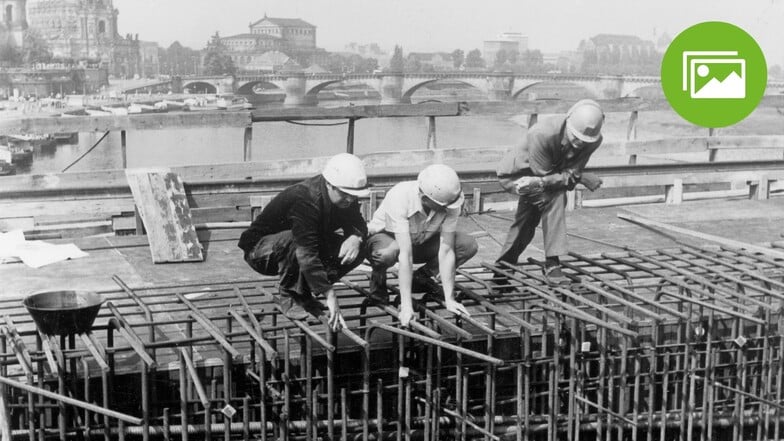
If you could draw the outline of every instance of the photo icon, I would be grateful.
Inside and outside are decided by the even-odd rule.
[[[746,59],[738,57],[738,51],[683,51],[682,73],[683,83],[682,90],[689,93],[690,97],[694,99],[746,99]]]

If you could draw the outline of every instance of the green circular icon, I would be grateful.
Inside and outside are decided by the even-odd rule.
[[[683,118],[694,124],[711,128],[724,127],[739,122],[751,113],[759,103],[767,87],[767,68],[764,56],[756,41],[746,32],[737,26],[723,22],[705,22],[686,28],[670,44],[663,57],[661,69],[661,80],[663,91],[672,108]]]

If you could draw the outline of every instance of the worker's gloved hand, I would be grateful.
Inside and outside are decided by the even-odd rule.
[[[564,175],[560,173],[557,173],[543,176],[542,178],[543,187],[547,190],[558,190],[566,187],[568,179]]]
[[[587,188],[592,191],[599,189],[603,182],[601,178],[595,174],[591,173],[583,173],[580,178],[580,182]]]
[[[523,196],[532,196],[532,197],[540,195],[544,191],[544,187],[542,178],[537,176],[523,176],[514,182],[514,189],[517,194]]]

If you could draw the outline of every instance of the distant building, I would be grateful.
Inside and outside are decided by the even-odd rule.
[[[141,73],[141,56],[138,35],[127,34],[123,37],[118,33],[117,22],[119,11],[113,7],[113,0],[26,0],[27,21],[29,26],[39,32],[46,42],[55,59],[78,61],[83,60],[96,61],[108,67],[109,73],[116,76],[130,77]],[[7,0],[3,3],[24,4],[24,0],[12,2]]]
[[[523,52],[528,50],[528,37],[518,32],[504,32],[498,35],[498,40],[507,41],[515,41],[519,44],[517,48],[518,52]]]
[[[507,59],[509,54],[514,53],[519,54],[519,42],[508,40],[484,40],[484,48],[482,52],[482,56],[488,66],[492,66],[496,60],[499,52],[504,51],[507,55]]]
[[[581,46],[580,50],[585,52],[590,51],[594,51],[600,59],[605,54],[620,54],[621,60],[625,57],[633,57],[636,55],[649,55],[656,52],[656,46],[652,41],[644,40],[639,37],[631,35],[599,34],[585,41]]]
[[[26,12],[26,0],[0,0],[0,9],[2,16],[2,22],[0,22],[0,35],[4,36],[4,41],[0,41],[0,44],[9,44],[13,46],[21,46],[23,41],[24,32],[28,26]]]
[[[319,49],[316,44],[316,26],[297,18],[279,18],[269,17],[265,14],[264,18],[249,24],[249,32],[221,38],[220,43],[228,49],[229,54],[238,70],[245,71],[276,70],[284,65],[290,68],[294,62],[291,58],[313,62],[321,61],[326,53],[323,49]],[[269,52],[274,52],[270,55],[263,56]],[[286,60],[281,59],[286,56]]]
[[[654,75],[658,73],[660,69],[661,55],[656,49],[654,42],[632,35],[599,34],[586,40],[581,41],[578,50],[582,55],[581,71],[586,73]]]
[[[251,34],[260,35],[266,35],[276,37],[282,40],[283,48],[289,50],[316,49],[316,26],[297,18],[292,19],[288,18],[277,18],[267,17],[266,14],[262,19],[249,25]]]
[[[506,52],[507,59],[519,59],[519,55],[528,50],[528,37],[518,32],[505,32],[500,34],[494,39],[484,41],[484,47],[482,53],[483,58],[488,66],[494,65],[497,59],[497,54],[502,51]]]
[[[437,71],[450,70],[455,70],[453,57],[450,53],[440,52],[432,53],[410,52],[407,58],[410,60],[417,60],[422,69],[420,70],[433,70]]]
[[[157,43],[153,42],[139,41],[140,59],[140,74],[144,77],[155,77],[161,74],[160,49]]]

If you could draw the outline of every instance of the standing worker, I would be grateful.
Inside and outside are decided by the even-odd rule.
[[[446,165],[436,164],[429,166],[420,172],[417,180],[398,183],[388,191],[368,226],[369,234],[367,252],[372,271],[369,294],[376,300],[387,303],[386,270],[399,262],[400,321],[403,326],[407,326],[413,316],[412,291],[432,286],[435,276],[440,274],[446,309],[456,314],[470,315],[465,307],[454,299],[454,284],[456,268],[475,255],[478,247],[474,238],[464,233],[456,231],[458,218],[464,199],[460,181],[456,172]],[[418,270],[413,271],[413,263],[425,263]]]
[[[342,153],[330,158],[322,173],[287,188],[272,199],[241,237],[238,246],[245,251],[244,259],[255,271],[267,275],[279,275],[278,292],[274,300],[289,319],[303,320],[310,314],[317,316],[322,313],[322,305],[313,295],[324,295],[329,312],[328,322],[333,331],[345,326],[333,286],[339,279],[360,264],[364,258],[362,245],[367,235],[367,226],[360,212],[358,198],[369,195],[366,172],[362,161],[354,155]]]
[[[497,262],[515,263],[534,237],[536,228],[541,218],[544,238],[545,260],[544,275],[550,285],[568,284],[568,280],[561,270],[559,256],[567,254],[565,212],[566,192],[581,183],[592,191],[600,187],[602,181],[597,175],[582,172],[591,156],[602,142],[601,128],[605,117],[599,104],[593,100],[585,99],[579,101],[571,107],[565,117],[553,117],[542,121],[530,128],[522,142],[506,154],[497,168],[497,176],[502,187],[507,191],[520,195],[514,221],[511,226]]]

